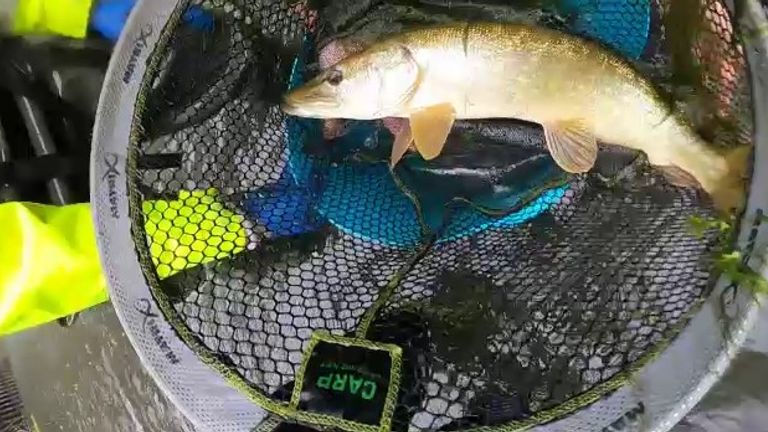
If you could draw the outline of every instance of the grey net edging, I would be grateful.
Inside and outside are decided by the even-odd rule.
[[[181,342],[159,313],[137,261],[131,239],[125,188],[126,154],[138,87],[144,72],[144,60],[150,56],[174,5],[144,2],[137,9],[113,60],[101,104],[94,142],[92,201],[97,222],[102,258],[109,278],[113,301],[127,332],[142,359],[167,393],[202,430],[245,430],[257,424],[263,416],[263,412],[225,382]],[[746,297],[739,297],[736,317],[732,321],[731,345],[721,346],[717,309],[718,294],[724,288],[721,284],[689,326],[657,360],[644,368],[634,382],[582,411],[539,429],[596,430],[613,423],[625,413],[636,410],[639,402],[643,403],[641,418],[648,429],[665,430],[690,408],[724,368],[733,352],[743,339],[754,315],[754,308]],[[756,167],[766,166],[766,126],[757,122],[758,133]],[[765,89],[757,81],[755,88],[756,118],[768,118]],[[767,205],[765,193],[755,186],[752,191],[748,216]],[[758,55],[751,49],[747,50],[752,59],[765,57],[765,38],[749,42],[763,44]],[[753,185],[766,185],[766,172],[757,169],[753,178]],[[751,61],[753,78],[767,72],[759,61]],[[750,225],[744,222],[740,244],[745,245]],[[765,227],[759,227],[758,244],[765,238]],[[123,78],[127,69],[134,69],[126,85]],[[138,43],[147,43],[136,54]],[[151,36],[147,34],[149,22],[153,30]],[[760,8],[756,2],[749,2],[750,7]],[[169,356],[178,359],[176,363],[169,361]]]
[[[93,139],[91,199],[96,225],[101,259],[110,287],[111,300],[128,336],[147,369],[167,395],[200,431],[245,432],[263,420],[266,412],[226,383],[225,379],[202,361],[176,334],[160,313],[139,264],[132,239],[127,190],[126,159],[137,97],[146,65],[177,5],[170,1],[157,2],[145,1],[137,4],[126,26],[126,30],[115,49],[102,92]]]

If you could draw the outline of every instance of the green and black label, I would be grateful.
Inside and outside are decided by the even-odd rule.
[[[385,385],[389,378],[384,375],[377,375],[371,374],[368,370],[364,370],[357,368],[353,365],[345,363],[326,362],[321,364],[319,368],[320,372],[315,382],[315,386],[319,389],[344,394],[353,398],[357,398],[367,401],[372,401],[377,400],[377,396],[382,394],[379,390],[383,382]]]
[[[393,371],[398,371],[400,366],[400,352],[398,347],[379,345],[366,341],[336,337],[321,333],[310,347],[303,368],[302,379],[294,398],[297,408],[302,411],[325,415],[371,426],[379,426],[389,423],[399,383],[393,383]]]

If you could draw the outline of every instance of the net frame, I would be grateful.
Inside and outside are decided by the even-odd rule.
[[[148,57],[165,35],[161,30],[181,11],[171,2],[141,2],[129,21],[126,33],[116,48],[101,101],[94,139],[92,195],[102,258],[110,283],[114,303],[129,337],[152,374],[179,407],[203,430],[248,430],[264,420],[265,413],[232,387],[182,342],[161,315],[136,257],[131,236],[130,207],[126,199],[127,174],[133,174],[127,163],[126,153],[131,137],[139,88]],[[649,429],[664,430],[693,405],[720,374],[746,335],[746,331],[755,318],[755,306],[748,296],[741,295],[731,304],[736,314],[731,323],[729,336],[722,340],[715,301],[728,285],[721,280],[709,300],[709,306],[701,309],[685,331],[653,362],[645,366],[635,380],[602,400],[571,416],[545,426],[540,430],[593,430],[612,424],[626,412],[637,412],[638,401],[642,401],[642,417]],[[768,44],[764,36],[747,39],[755,96],[755,118],[765,118],[768,111],[766,90],[756,77],[765,74],[765,65],[756,60],[767,58]],[[765,182],[766,173],[760,169],[768,160],[764,153],[768,140],[766,127],[756,122],[756,167],[747,216],[768,204],[760,188]],[[764,226],[753,227],[746,219],[742,225],[739,244],[743,247],[763,242],[767,234]],[[747,28],[760,29],[765,23],[757,2],[747,2]],[[699,364],[685,377],[674,365],[681,361]],[[692,360],[686,351],[695,345],[702,354]]]

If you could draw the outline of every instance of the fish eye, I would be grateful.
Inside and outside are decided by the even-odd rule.
[[[342,82],[343,78],[343,74],[340,70],[336,69],[331,69],[326,77],[326,81],[330,84],[334,86],[337,86]]]

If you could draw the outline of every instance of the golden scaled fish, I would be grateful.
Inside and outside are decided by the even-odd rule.
[[[680,115],[672,112],[650,83],[625,60],[597,44],[572,35],[540,27],[520,24],[458,23],[426,27],[387,37],[340,61],[305,84],[286,93],[281,107],[289,115],[325,119],[338,118],[367,120],[391,117],[406,119],[410,127],[396,137],[392,152],[393,167],[412,144],[425,160],[439,156],[455,119],[515,118],[538,123],[543,127],[548,149],[556,163],[566,172],[581,173],[591,170],[597,157],[598,141],[643,151],[673,185],[702,187],[710,196],[717,210],[725,214],[743,209],[751,146],[742,146],[730,151],[716,149],[703,140]]]

